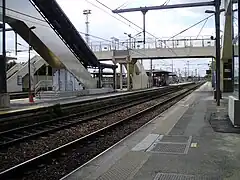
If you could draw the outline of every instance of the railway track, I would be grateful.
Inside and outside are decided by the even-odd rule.
[[[144,92],[132,92],[131,94],[123,95],[122,94],[112,97],[105,97],[97,99],[93,99],[80,102],[82,103],[77,102],[73,102],[68,104],[62,104],[64,105],[57,104],[53,106],[49,107],[40,108],[35,110],[31,110],[24,112],[18,112],[13,114],[7,115],[0,115],[1,123],[0,131],[5,131],[11,129],[36,123],[63,116],[66,116],[70,114],[75,114],[81,111],[86,111],[91,109],[95,109],[95,108],[107,106],[110,104],[114,105],[120,102],[127,101],[137,98],[141,95],[147,96],[152,95],[153,95],[159,91],[162,91],[162,89],[153,89],[155,90],[151,90]],[[166,88],[162,88],[165,89],[171,89],[174,87],[168,87]]]
[[[113,104],[92,109],[86,111],[73,114],[41,122],[21,127],[12,129],[6,131],[0,132],[0,149],[7,148],[17,143],[35,138],[49,134],[69,127],[74,126],[83,122],[89,121],[105,115],[119,111],[148,101],[164,96],[177,90],[174,88],[169,88],[166,93],[166,89],[161,92],[154,95],[150,94],[149,95],[141,96],[132,100],[124,101]]]
[[[122,94],[112,97],[107,97],[96,99],[87,100],[80,103],[78,102],[73,102],[69,104],[65,104],[63,105],[57,104],[53,106],[49,107],[46,107],[35,110],[31,110],[27,112],[21,113],[17,113],[8,117],[9,116],[3,117],[1,115],[1,124],[0,131],[6,131],[10,129],[18,128],[22,126],[25,126],[52,119],[63,116],[66,116],[72,114],[77,114],[78,112],[87,111],[93,109],[106,107],[106,108],[110,105],[108,104],[114,105],[118,104],[120,102],[128,102],[135,99],[139,98],[139,96],[153,96],[158,93],[166,90],[170,90],[178,87],[167,87],[165,88],[155,89],[143,92],[133,92],[130,94],[124,95],[120,95]]]
[[[97,130],[87,134],[86,135],[74,140],[54,149],[33,158],[15,166],[5,170],[0,173],[0,179],[17,179],[23,177],[26,179],[58,179],[89,160],[93,158],[98,154],[113,145],[126,136],[131,133],[135,130],[143,125],[158,114],[173,104],[178,100],[197,87],[195,86],[188,89],[184,89],[180,91],[169,94],[165,94],[164,97],[141,110],[133,113],[127,117],[122,118],[107,125]]]

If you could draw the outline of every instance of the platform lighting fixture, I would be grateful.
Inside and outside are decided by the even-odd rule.
[[[86,27],[86,31],[85,38],[88,45],[89,45],[89,15],[91,14],[91,10],[83,10],[83,15],[87,16],[86,17],[86,22],[85,20]]]
[[[215,3],[215,11],[211,10],[206,10],[205,13],[210,13],[215,14],[215,20],[216,38],[215,37],[216,44],[216,96],[217,106],[220,106],[221,91],[220,86],[220,30],[220,13],[225,11],[225,9],[220,9],[220,0],[216,0]],[[211,37],[212,40],[215,38]]]

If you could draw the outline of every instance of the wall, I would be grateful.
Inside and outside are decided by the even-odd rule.
[[[64,69],[59,69],[61,70],[55,70],[57,71],[53,72],[53,91],[77,91],[83,89],[83,87],[79,81],[68,71]]]

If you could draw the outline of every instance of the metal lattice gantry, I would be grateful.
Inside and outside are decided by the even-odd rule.
[[[217,105],[220,106],[220,97],[221,92],[220,87],[220,13],[221,11],[220,10],[221,0],[213,0],[215,1],[203,2],[192,3],[178,4],[170,5],[152,6],[146,7],[132,8],[122,9],[118,9],[111,11],[114,13],[118,13],[135,12],[139,11],[142,12],[143,16],[143,30],[144,38],[143,36],[144,47],[145,45],[145,39],[146,29],[145,25],[146,21],[145,17],[147,12],[151,10],[157,10],[183,8],[203,7],[204,6],[213,6],[215,7],[215,11],[213,12],[215,15],[215,20],[216,36],[215,41],[216,39],[216,95]]]

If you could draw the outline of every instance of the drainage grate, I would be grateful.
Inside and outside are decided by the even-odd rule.
[[[151,149],[149,149],[150,152],[159,153],[177,154],[186,154],[187,152],[187,144],[177,144],[161,143],[157,143],[159,144],[155,144]]]
[[[159,173],[155,176],[154,180],[219,180],[219,177],[209,177],[191,175],[180,174],[172,173]]]
[[[163,137],[160,141],[160,142],[164,142],[179,143],[188,143],[190,138],[189,136],[172,136],[170,135],[166,136],[167,135],[163,136]]]
[[[185,136],[169,135],[165,136],[161,135],[147,150],[147,152],[159,153],[174,154],[187,154],[189,149],[192,138],[192,136]]]

